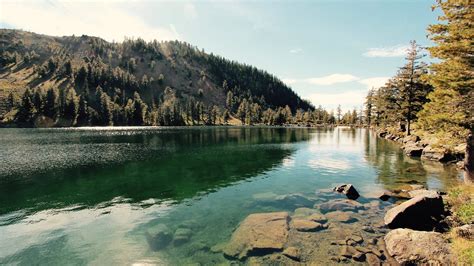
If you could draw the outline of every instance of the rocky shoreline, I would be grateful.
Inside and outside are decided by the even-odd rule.
[[[444,194],[433,190],[428,190],[419,184],[404,185],[402,189],[390,191],[380,191],[371,195],[360,196],[355,187],[350,184],[346,184],[330,189],[316,191],[318,200],[297,194],[281,195],[266,193],[255,195],[256,204],[269,204],[282,203],[286,206],[293,206],[293,211],[280,211],[253,213],[244,218],[236,228],[228,241],[207,248],[211,253],[220,254],[237,264],[282,264],[287,265],[341,263],[377,265],[448,265],[456,263],[456,258],[451,249],[448,231],[453,224],[450,220],[450,209],[445,203]],[[160,250],[169,245],[180,245],[192,238],[192,231],[188,229],[177,229],[174,235],[162,228],[156,231],[147,233],[147,239],[152,250]],[[467,239],[472,239],[474,232],[473,224],[453,229],[459,235]]]
[[[393,141],[401,144],[404,151],[406,155],[413,157],[419,157],[423,160],[435,161],[442,163],[456,163],[459,167],[463,167],[462,161],[464,160],[466,148],[466,144],[460,144],[453,148],[454,149],[449,149],[445,147],[441,147],[429,142],[430,141],[422,139],[418,136],[414,135],[406,136],[402,136],[395,134],[391,133],[384,129],[377,129],[375,131],[378,137]]]

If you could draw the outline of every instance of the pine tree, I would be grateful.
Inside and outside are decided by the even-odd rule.
[[[373,101],[374,93],[374,89],[372,88],[373,89],[369,90],[368,94],[366,97],[365,105],[365,109],[366,123],[368,127],[370,127],[372,122],[373,105],[374,105]]]
[[[435,90],[453,90],[458,92],[461,98],[457,108],[465,114],[466,119],[463,121],[458,121],[460,126],[467,129],[469,133],[466,140],[467,143],[465,161],[466,176],[470,179],[474,179],[474,74],[474,60],[472,59],[474,52],[474,46],[473,42],[474,38],[474,3],[471,1],[445,1],[437,0],[437,5],[432,8],[441,8],[444,15],[440,17],[441,23],[429,26],[428,30],[430,34],[430,38],[434,41],[436,45],[428,48],[432,56],[439,59],[440,61],[431,65],[432,72],[429,76],[429,81],[435,88]],[[444,92],[438,92],[440,95]]]
[[[406,134],[411,135],[411,122],[416,118],[416,114],[421,110],[422,106],[426,101],[427,94],[431,91],[431,87],[422,80],[423,75],[427,74],[427,64],[418,61],[423,57],[419,45],[414,41],[411,40],[406,59],[407,63],[399,71],[395,78],[396,79],[399,96],[397,100],[399,108],[400,114],[406,122]]]
[[[17,121],[26,125],[31,125],[34,115],[36,111],[32,100],[32,94],[30,90],[31,89],[26,89],[22,97],[21,104],[18,111],[16,115],[16,119]]]
[[[77,125],[82,126],[86,126],[90,125],[91,121],[91,119],[88,106],[87,103],[87,101],[84,96],[80,96],[79,103],[78,114],[77,121]]]
[[[77,118],[79,109],[79,100],[75,91],[74,88],[69,88],[66,94],[66,99],[64,109],[64,117],[70,121],[72,126],[75,126],[77,122]]]
[[[59,94],[57,88],[52,87],[48,90],[46,94],[46,101],[44,109],[45,109],[44,114],[49,117],[53,119],[54,119],[58,116],[59,110]]]

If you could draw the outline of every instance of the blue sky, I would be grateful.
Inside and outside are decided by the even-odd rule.
[[[179,39],[224,57],[264,69],[282,79],[301,96],[329,109],[335,108],[339,103],[346,109],[361,106],[368,88],[382,85],[403,63],[404,51],[410,40],[415,40],[422,45],[430,45],[426,37],[426,27],[435,22],[439,13],[430,11],[434,1],[416,0],[394,0],[274,1],[67,1],[7,1],[0,2],[0,28],[17,28],[52,35],[95,35],[109,40],[122,41],[124,36],[163,40]]]

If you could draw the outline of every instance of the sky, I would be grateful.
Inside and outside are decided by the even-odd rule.
[[[309,100],[316,106],[320,105],[328,109],[335,109],[339,103],[344,109],[361,108],[368,89],[380,86],[403,65],[406,48],[410,40],[415,40],[424,47],[431,44],[427,37],[426,27],[436,22],[439,12],[430,10],[435,0],[360,0],[256,1],[116,1],[71,1],[56,0],[20,1],[0,0],[0,28],[16,28],[56,36],[84,34],[101,37],[109,41],[121,42],[125,37],[140,37],[146,40],[178,40],[187,42],[197,47],[232,60],[252,65],[265,70],[281,79],[303,98]]]

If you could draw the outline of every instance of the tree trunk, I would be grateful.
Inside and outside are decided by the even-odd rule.
[[[464,181],[467,183],[473,183],[474,181],[474,133],[471,129],[471,134],[469,135],[467,139],[465,155],[464,168],[465,172],[464,175]]]
[[[410,119],[407,119],[407,123],[406,134],[408,136],[411,134],[410,129],[411,122]]]

